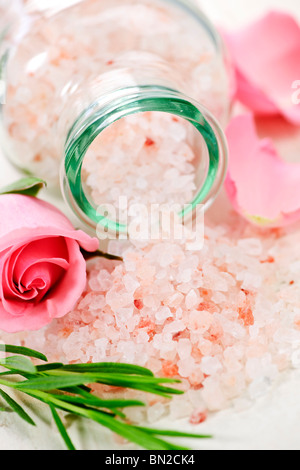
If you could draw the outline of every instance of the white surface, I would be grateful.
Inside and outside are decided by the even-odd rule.
[[[167,421],[158,424],[179,429],[185,429],[197,432],[212,433],[215,437],[210,441],[192,441],[187,444],[194,449],[215,450],[300,450],[300,370],[295,370],[288,374],[283,374],[279,384],[245,411],[228,410],[216,414],[205,423],[198,427],[188,426],[185,420],[171,424]],[[35,418],[40,425],[36,428],[32,428],[10,413],[0,415],[0,450],[29,449],[39,450],[52,449],[65,449],[58,434],[49,428],[49,417],[42,406]],[[212,0],[202,0],[202,5],[214,22],[227,26],[243,24],[251,18],[261,15],[266,9],[270,8],[293,12],[300,18],[300,5],[299,0],[262,0],[258,1]],[[111,449],[109,435],[95,425],[82,422],[71,427],[71,434],[79,449]],[[7,184],[21,176],[0,154],[0,186]],[[43,197],[56,205],[66,212],[76,225],[78,224],[59,196],[44,191]]]

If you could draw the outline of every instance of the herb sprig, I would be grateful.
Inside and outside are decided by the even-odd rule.
[[[18,391],[43,403],[49,407],[54,421],[67,449],[76,450],[60,415],[59,411],[94,421],[142,448],[149,450],[188,450],[187,448],[178,446],[161,438],[164,437],[208,439],[212,436],[135,426],[129,422],[124,411],[127,407],[146,406],[144,402],[137,400],[115,399],[102,399],[91,391],[90,384],[101,384],[137,390],[170,399],[175,395],[180,395],[184,393],[173,386],[181,381],[172,379],[155,377],[151,371],[145,368],[133,365],[112,363],[82,364],[67,365],[60,363],[49,363],[44,355],[34,350],[17,346],[0,344],[0,351],[14,355],[0,360],[0,366],[5,369],[0,375],[0,397],[13,412],[17,413],[19,417],[31,425],[35,425],[34,421],[24,409],[21,404],[16,402],[2,387]],[[36,365],[31,358],[41,360],[42,364]],[[5,409],[0,406],[0,412]]]

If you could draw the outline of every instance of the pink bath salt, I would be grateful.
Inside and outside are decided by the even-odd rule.
[[[196,410],[191,416],[189,422],[193,425],[198,425],[203,423],[207,420],[208,416],[208,415],[207,411],[200,410]]]
[[[167,377],[174,377],[178,376],[178,366],[174,364],[170,361],[165,361],[162,366],[162,373]]]
[[[135,307],[139,310],[142,310],[144,306],[143,301],[139,299],[136,299],[134,302]]]
[[[253,401],[260,380],[274,385],[282,372],[297,364],[294,345],[300,338],[300,323],[297,313],[299,300],[295,293],[300,287],[298,279],[300,254],[299,239],[299,228],[261,231],[255,226],[248,224],[234,212],[230,215],[231,225],[214,225],[207,219],[207,237],[202,251],[188,251],[182,239],[167,245],[161,240],[140,244],[138,242],[124,245],[121,254],[125,262],[115,264],[103,259],[95,259],[88,263],[88,282],[79,302],[70,314],[61,319],[57,319],[37,336],[30,332],[21,340],[30,348],[41,345],[49,360],[75,362],[83,361],[92,362],[104,361],[133,363],[151,369],[156,375],[180,379],[182,388],[186,393],[184,401],[181,396],[172,398],[172,407],[163,401],[166,415],[201,421],[200,411],[216,411],[234,406],[237,400]],[[242,287],[245,271],[250,278],[261,277],[260,286]],[[162,269],[159,254],[168,249],[169,263]],[[191,280],[182,285],[182,270],[190,266]],[[225,281],[227,285],[226,295],[218,296],[218,288]],[[205,273],[201,287],[196,282],[200,270]],[[139,266],[147,265],[144,275],[140,278]],[[102,292],[97,289],[96,279],[103,282]],[[115,249],[115,241],[107,248],[113,253]],[[128,397],[127,392],[119,389],[118,394]],[[193,308],[195,298],[191,291],[200,297]],[[263,262],[272,256],[276,262]],[[174,301],[174,296],[181,300],[180,304]],[[154,417],[159,408],[148,416]],[[9,339],[2,335],[1,340]],[[180,252],[180,257],[173,255]]]
[[[251,308],[246,306],[238,309],[239,317],[243,322],[245,326],[252,326],[254,323],[254,318],[253,313]]]

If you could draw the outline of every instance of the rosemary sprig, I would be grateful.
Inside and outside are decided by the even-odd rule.
[[[91,392],[90,384],[101,384],[137,390],[170,399],[175,395],[184,393],[173,386],[180,381],[154,377],[153,373],[148,369],[132,365],[109,363],[85,364],[65,365],[61,363],[49,363],[44,355],[34,350],[26,348],[0,344],[0,351],[13,354],[0,361],[0,366],[6,370],[0,374],[0,397],[10,409],[29,424],[36,425],[32,419],[19,403],[14,400],[2,387],[20,392],[43,403],[48,406],[58,430],[68,450],[76,450],[61,417],[59,411],[94,421],[142,448],[149,450],[189,450],[162,439],[163,436],[174,437],[206,439],[212,436],[146,428],[134,425],[128,422],[124,409],[135,406],[146,406],[144,402],[137,400],[116,399],[112,400],[102,399]],[[36,365],[31,358],[42,360],[42,364]],[[6,409],[0,406],[0,412]]]

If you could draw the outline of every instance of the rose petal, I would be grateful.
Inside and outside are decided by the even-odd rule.
[[[300,164],[289,163],[281,159],[270,139],[259,139],[257,134],[253,115],[248,114],[235,117],[230,123],[226,131],[229,149],[229,163],[228,174],[225,185],[229,198],[237,211],[253,223],[275,227],[288,224],[300,218]]]
[[[65,215],[52,205],[39,199],[27,196],[16,194],[0,195],[0,220],[2,221],[0,225],[0,252],[12,246],[13,246],[46,237],[57,236],[61,236],[74,239],[87,251],[96,251],[99,246],[99,240],[91,237],[81,230],[75,230],[71,223]]]
[[[224,37],[236,68],[237,89],[236,98],[256,114],[281,114],[288,120],[296,125],[300,124],[300,101],[293,103],[292,98],[294,93],[293,86],[296,80],[300,78],[300,27],[294,18],[288,14],[277,12],[270,12],[260,20],[253,23],[241,31],[230,33],[225,33]]]
[[[57,264],[67,269],[68,265],[68,261],[66,261],[66,257],[68,257],[68,251],[65,239],[62,237],[54,237],[50,238],[45,238],[28,244],[22,251],[22,256],[18,256],[18,260],[14,263],[14,267],[13,274],[16,280],[20,280],[26,271],[30,266],[38,261],[49,261],[55,258],[57,259]]]
[[[63,267],[60,263],[59,259],[57,264],[54,259],[49,262],[41,261],[34,264],[27,269],[21,279],[19,289],[23,288],[25,292],[32,290],[36,292],[35,301],[39,300],[46,295],[47,291],[55,285],[61,278],[69,267],[69,263],[67,263],[67,268]]]
[[[76,303],[83,291],[86,285],[86,263],[80,252],[78,244],[70,239],[67,242],[69,251],[70,267],[61,281],[49,295],[47,302],[47,307],[50,318],[60,318],[73,309]]]
[[[10,313],[16,315],[22,314],[26,310],[32,306],[27,302],[31,300],[39,301],[43,296],[41,288],[37,289],[37,285],[28,290],[23,287],[35,281],[43,275],[46,285],[50,285],[57,282],[58,279],[54,277],[54,273],[55,265],[60,268],[60,272],[69,268],[68,256],[68,251],[65,239],[61,237],[52,237],[34,241],[16,250],[7,252],[6,256],[7,262],[4,262],[3,270],[2,283],[0,290],[2,302],[5,309]],[[54,258],[55,255],[60,256],[60,258]],[[45,263],[48,265],[45,270]],[[59,274],[55,271],[57,276]]]

